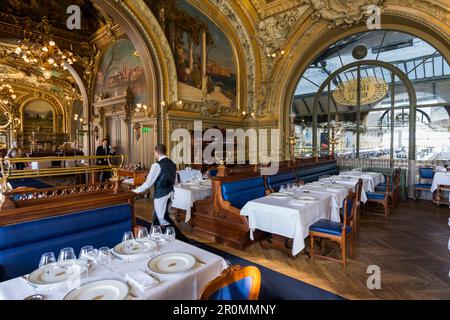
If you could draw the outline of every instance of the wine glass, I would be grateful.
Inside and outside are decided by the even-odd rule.
[[[147,228],[142,226],[140,226],[136,228],[135,233],[135,237],[136,241],[140,242],[144,242],[144,241],[148,240],[148,236],[149,236]]]
[[[176,233],[174,227],[170,226],[168,227],[166,227],[165,234],[165,239],[169,242],[169,246],[170,248],[173,241],[174,241],[176,237]]]
[[[98,253],[98,260],[99,264],[104,265],[109,263],[113,260],[112,259],[111,253],[109,247],[104,246],[104,247],[99,248]]]
[[[162,231],[161,226],[157,225],[153,225],[151,226],[150,237],[151,239],[157,242],[159,242],[163,240],[163,235]]]
[[[285,191],[285,186],[283,185],[281,185],[279,189],[279,192],[284,193]]]
[[[55,263],[56,262],[56,258],[55,257],[54,252],[47,252],[43,254],[42,255],[39,262],[39,269],[40,269],[46,266],[49,266]]]
[[[74,264],[76,260],[76,256],[72,247],[67,247],[62,249],[61,248],[58,258],[58,264],[60,265],[64,265],[66,264],[70,266],[70,265]]]
[[[79,258],[81,260],[82,260],[86,261],[88,265],[91,265],[95,263],[95,254],[93,246],[89,245],[85,246],[84,246],[80,249]]]

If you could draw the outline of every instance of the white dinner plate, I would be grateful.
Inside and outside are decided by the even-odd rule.
[[[99,280],[84,284],[68,293],[64,298],[64,300],[123,300],[127,297],[129,293],[129,289],[127,284],[121,281],[117,280]]]
[[[311,196],[299,196],[295,197],[296,200],[303,201],[309,201],[307,202],[313,201],[317,201],[318,199],[317,197]]]
[[[156,249],[157,247],[157,243],[151,240],[142,241],[131,240],[133,241],[127,241],[124,243],[122,242],[116,245],[113,250],[115,254],[128,256],[131,255],[139,255],[148,253]]]
[[[71,278],[76,276],[85,274],[88,269],[87,261],[81,260],[76,260],[75,264],[70,262],[58,263],[51,264],[35,270],[29,275],[28,280],[30,284],[35,285],[46,285],[60,283],[67,280],[69,277]]]
[[[172,274],[181,273],[189,270],[195,265],[196,259],[192,255],[184,253],[168,253],[159,255],[153,258],[149,261],[147,265],[150,271],[161,274]]]
[[[305,206],[305,201],[297,200],[298,199],[293,199],[289,201],[289,204],[296,206]]]
[[[275,192],[268,195],[271,197],[280,198],[284,198],[288,197],[288,194],[279,192]]]

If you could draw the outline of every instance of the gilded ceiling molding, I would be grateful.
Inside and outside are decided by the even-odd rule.
[[[245,60],[245,66],[247,79],[241,81],[246,81],[247,101],[247,112],[251,112],[255,110],[256,106],[255,102],[256,100],[256,70],[255,55],[250,36],[239,16],[230,4],[225,0],[208,0],[213,4],[224,14],[233,27],[241,44]]]
[[[304,3],[309,4],[313,7],[315,17],[328,21],[330,24],[330,28],[337,26],[347,26],[359,23],[364,19],[371,15],[371,12],[367,10],[370,5],[382,6],[384,0],[351,0],[353,1],[345,0],[304,0]]]

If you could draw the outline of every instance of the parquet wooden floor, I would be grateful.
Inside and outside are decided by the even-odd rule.
[[[301,254],[294,258],[290,258],[285,254],[274,249],[264,250],[258,242],[243,251],[223,246],[193,235],[187,229],[183,228],[185,235],[212,246],[297,279],[335,293],[349,299],[450,299],[450,256],[448,245],[450,230],[448,223],[450,212],[448,207],[436,207],[428,201],[415,201],[410,200],[400,203],[400,205],[387,220],[379,216],[364,214],[361,220],[360,231],[355,242],[356,253],[354,259],[350,259],[345,272],[339,263],[318,258],[311,259],[305,254]],[[378,265],[381,271],[381,289],[368,289],[366,283],[369,275],[366,268],[370,265]],[[151,220],[151,201],[139,200],[136,206],[136,215],[147,220]],[[327,243],[327,248],[331,249],[336,248],[335,244]]]

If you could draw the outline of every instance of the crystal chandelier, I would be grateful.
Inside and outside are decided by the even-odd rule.
[[[42,24],[42,30],[35,41],[32,41],[25,36],[23,41],[15,48],[14,53],[19,57],[27,64],[31,66],[37,66],[42,71],[44,78],[48,80],[52,77],[52,70],[67,70],[66,64],[72,64],[77,61],[72,52],[61,49],[51,37],[49,32],[50,27],[48,19],[44,18]]]
[[[17,97],[15,93],[14,94],[14,90],[11,85],[7,84],[1,84],[0,87],[0,101],[4,106],[13,107],[14,103],[14,101],[16,98]],[[0,80],[0,81],[4,81],[2,80]]]

